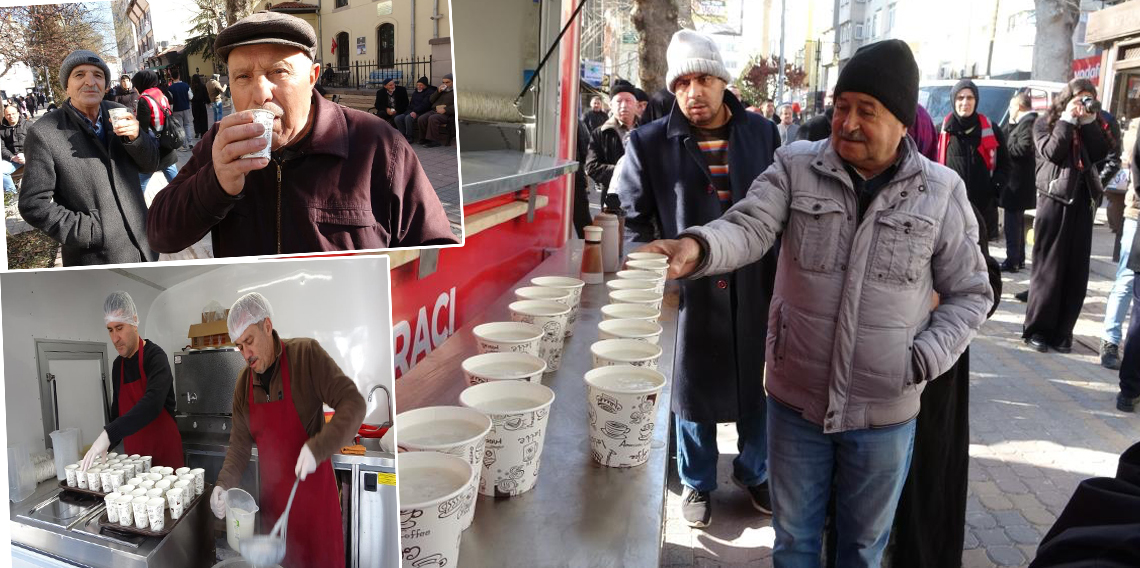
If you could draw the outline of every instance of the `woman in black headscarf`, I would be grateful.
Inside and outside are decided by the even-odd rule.
[[[210,102],[210,98],[200,75],[194,75],[191,80],[191,87],[193,98],[191,102],[191,106],[194,124],[195,136],[200,139],[208,130],[208,113],[207,106]]]

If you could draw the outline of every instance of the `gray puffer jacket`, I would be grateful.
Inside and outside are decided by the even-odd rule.
[[[747,195],[719,220],[684,232],[702,242],[706,257],[692,278],[727,272],[759,260],[781,233],[782,244],[768,326],[766,388],[769,394],[830,433],[892,425],[908,421],[918,414],[923,381],[940,375],[953,365],[982,325],[993,299],[985,262],[978,246],[978,228],[962,181],[952,170],[923,158],[908,138],[903,138],[909,149],[892,180],[881,189],[867,210],[862,223],[857,223],[857,197],[842,161],[828,141],[798,142],[777,150],[775,163],[754,181]],[[932,295],[936,290],[941,304],[932,311]]]

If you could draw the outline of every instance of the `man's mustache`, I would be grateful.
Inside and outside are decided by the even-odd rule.
[[[839,136],[842,140],[852,142],[865,142],[866,138],[860,130],[856,130],[848,132],[840,132]]]

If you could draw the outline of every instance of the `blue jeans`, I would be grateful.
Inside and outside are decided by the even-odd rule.
[[[1120,255],[1115,280],[1107,300],[1106,312],[1104,318],[1104,330],[1103,339],[1119,346],[1122,340],[1122,325],[1130,306],[1135,272],[1127,268],[1132,241],[1137,229],[1137,221],[1125,217],[1123,225],[1121,237]]]
[[[773,525],[776,537],[773,555],[774,565],[779,568],[819,567],[822,547],[822,530],[834,478],[836,497],[837,567],[879,567],[888,540],[895,512],[909,468],[914,443],[915,419],[896,426],[824,434],[822,427],[805,419],[796,411],[769,397],[767,406]]]
[[[399,114],[394,117],[394,123],[398,130],[403,134],[406,139],[410,141],[414,139],[416,131],[416,118],[411,117],[409,113],[405,113],[403,114]]]
[[[679,476],[683,484],[699,492],[714,491],[717,486],[717,466],[719,455],[717,444],[716,423],[693,422],[676,417],[677,461]],[[733,463],[734,476],[745,486],[759,485],[767,480],[767,438],[765,414],[761,413],[741,418],[736,424],[738,435],[738,454]]]
[[[217,122],[224,118],[224,114],[223,102],[220,101],[213,103],[214,109],[215,122]]]
[[[12,174],[24,166],[23,165],[7,161],[0,161],[0,172],[3,178],[2,182],[5,193],[15,193],[17,189],[12,178]]]
[[[178,172],[177,164],[173,164],[168,167],[161,170],[168,183],[174,179]],[[145,193],[148,184],[153,174],[141,173],[139,174],[141,190]]]

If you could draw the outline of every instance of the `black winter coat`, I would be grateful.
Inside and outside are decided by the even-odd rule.
[[[6,118],[0,122],[0,152],[4,161],[10,161],[16,154],[23,153],[29,124],[26,120],[22,119],[15,126],[9,125]]]
[[[157,130],[157,126],[152,115],[149,105],[145,99],[140,97],[136,111],[136,117],[140,124],[140,129],[144,129],[157,140],[160,134]],[[161,170],[177,163],[178,156],[176,151],[173,150],[167,151],[160,148],[159,153],[160,157],[159,162],[159,169]]]
[[[156,261],[159,257],[149,246],[146,229],[147,209],[139,181],[139,173],[152,173],[158,169],[158,141],[152,136],[143,132],[131,142],[110,132],[109,108],[124,108],[116,102],[102,101],[100,111],[107,142],[105,146],[75,108],[66,102],[58,111],[41,117],[28,131],[26,151],[27,163],[19,197],[19,212],[29,224],[44,231],[62,245],[63,266],[68,266]]]
[[[397,115],[406,113],[409,105],[409,100],[407,90],[401,86],[397,86],[390,95],[386,89],[382,88],[377,91],[375,104],[376,114],[382,118],[391,122],[396,114]],[[394,101],[395,115],[390,115],[386,113],[390,100]]]
[[[680,306],[673,381],[672,411],[684,419],[701,422],[728,422],[765,410],[763,375],[768,316],[776,269],[777,245],[758,262],[723,275],[680,281]],[[704,158],[682,112],[675,104],[669,116],[637,128],[630,136],[621,176],[621,203],[627,214],[625,229],[633,240],[646,242],[659,238],[675,238],[685,228],[705,224],[722,216],[722,207]],[[756,177],[772,164],[780,136],[773,122],[745,110],[732,93],[725,92],[725,101],[732,113],[728,162],[733,203],[743,198]]]
[[[422,91],[412,91],[407,107],[407,112],[415,112],[418,116],[426,113],[432,110],[430,99],[433,94],[438,90],[433,86],[428,86]]]
[[[991,125],[998,143],[995,168],[991,174],[978,148],[980,141],[980,123],[971,134],[965,135],[952,133],[949,138],[946,155],[946,166],[958,173],[965,183],[969,201],[981,210],[986,210],[994,199],[998,199],[1007,182],[1010,165],[1010,158],[1004,132],[991,119]],[[944,125],[938,124],[937,134],[941,134]]]
[[[1000,197],[1000,205],[1004,208],[1014,210],[1026,210],[1036,208],[1036,183],[1035,179],[1036,153],[1033,137],[1033,127],[1038,114],[1031,112],[1021,117],[1017,123],[1006,125],[1006,138],[1011,166],[1008,179]]]
[[[1034,138],[1037,155],[1036,188],[1039,193],[1067,205],[1072,204],[1080,194],[1081,186],[1088,187],[1088,195],[1094,201],[1098,201],[1103,192],[1098,170],[1094,165],[1108,156],[1112,149],[1109,139],[1105,134],[1106,126],[1100,119],[1085,125],[1076,125],[1059,119],[1051,128],[1049,114],[1043,114],[1034,122]],[[1080,149],[1080,161],[1084,166],[1083,170],[1079,169],[1074,150],[1074,138],[1077,138]]]
[[[624,154],[624,143],[621,134],[616,126],[617,119],[615,118],[604,123],[590,134],[588,153],[585,165],[587,174],[604,189],[608,190],[616,163]]]

